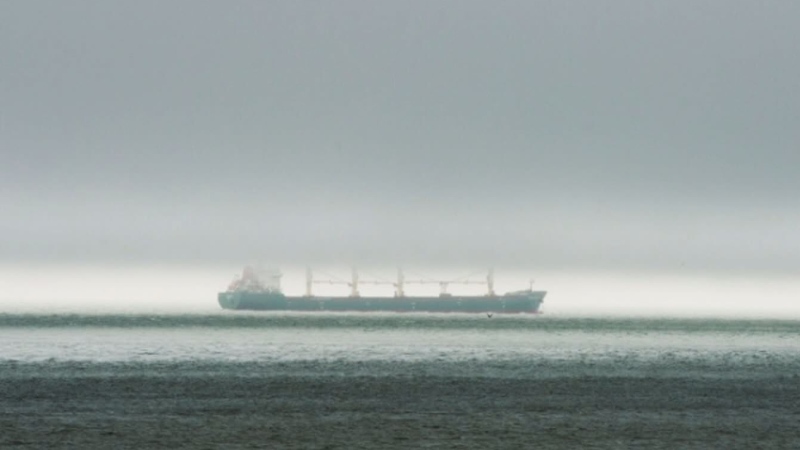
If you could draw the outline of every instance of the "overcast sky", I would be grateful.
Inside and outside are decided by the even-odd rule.
[[[795,273],[800,265],[800,125],[800,1],[555,1],[141,1],[6,1],[0,2],[0,259],[4,262],[170,262],[209,263],[249,261],[501,265],[559,270],[571,269]]]

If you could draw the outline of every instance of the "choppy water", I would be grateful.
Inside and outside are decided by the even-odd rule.
[[[220,314],[205,315],[0,315],[0,448],[325,448],[509,448],[800,448],[800,326],[800,322],[768,320],[593,319],[510,316],[338,314]]]
[[[0,361],[22,363],[45,362],[96,362],[100,363],[195,362],[272,363],[308,361],[352,363],[369,361],[450,363],[467,362],[541,363],[578,362],[586,364],[612,364],[629,370],[635,366],[679,361],[713,365],[763,365],[792,362],[800,357],[800,322],[768,320],[733,320],[558,318],[519,316],[496,317],[457,315],[299,314],[140,315],[0,315]]]

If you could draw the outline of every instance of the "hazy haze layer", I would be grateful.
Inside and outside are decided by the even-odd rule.
[[[797,201],[800,132],[794,121],[800,116],[800,52],[800,4],[795,2],[701,1],[649,2],[607,1],[269,2],[2,2],[0,15],[0,257],[7,262],[158,262],[215,264],[265,259],[281,263],[332,262],[487,265],[495,264],[551,270],[601,270],[626,269],[794,273],[800,262]]]

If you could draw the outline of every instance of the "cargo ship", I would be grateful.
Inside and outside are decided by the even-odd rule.
[[[495,293],[493,270],[489,271],[484,281],[462,279],[441,281],[428,279],[406,280],[402,270],[398,270],[397,281],[359,280],[358,272],[353,268],[351,280],[315,280],[310,269],[306,269],[306,293],[301,296],[285,295],[280,288],[281,273],[275,270],[270,271],[258,270],[252,267],[245,267],[241,275],[236,277],[227,290],[218,294],[218,303],[223,309],[232,310],[290,311],[373,312],[421,312],[444,313],[521,313],[538,314],[547,291],[533,290],[532,281],[528,289],[500,294]],[[318,296],[313,293],[313,284],[344,284],[349,286],[350,294],[346,296]],[[404,287],[409,284],[438,284],[441,288],[438,296],[406,296]],[[452,295],[446,291],[450,284],[485,284],[486,290],[485,295]],[[360,296],[359,286],[364,284],[386,284],[394,286],[394,296]]]

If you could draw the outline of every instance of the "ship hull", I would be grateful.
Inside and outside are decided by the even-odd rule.
[[[223,309],[238,310],[287,311],[375,312],[391,312],[478,313],[538,313],[545,296],[546,291],[527,291],[523,293],[498,296],[394,297],[316,297],[286,296],[280,293],[234,292],[223,292],[218,294],[218,302]]]

